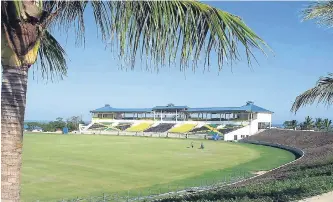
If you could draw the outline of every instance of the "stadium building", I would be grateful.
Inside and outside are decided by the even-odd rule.
[[[107,104],[103,107],[91,111],[92,115],[92,120],[89,125],[80,127],[80,133],[101,134],[116,134],[156,136],[157,133],[159,137],[173,137],[173,136],[190,138],[193,137],[202,137],[207,138],[216,135],[227,141],[236,140],[255,134],[261,129],[271,128],[272,119],[272,112],[256,105],[250,101],[243,106],[239,107],[218,107],[196,108],[185,106],[176,106],[172,104],[165,106],[158,106],[151,108],[114,108]]]

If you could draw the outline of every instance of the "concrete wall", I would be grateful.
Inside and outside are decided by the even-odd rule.
[[[168,138],[193,139],[208,139],[210,136],[206,134],[191,134],[186,136],[186,134],[174,133],[165,133],[167,132],[161,133],[141,132],[137,132],[113,131],[94,131],[88,130],[90,131],[85,131],[77,134],[103,135],[122,136],[132,136],[151,137],[164,138]]]
[[[257,133],[258,131],[258,120],[252,120],[252,122],[248,125],[236,130],[231,132],[224,135],[224,140],[226,141],[230,141],[234,140],[234,137],[237,136],[237,140],[239,140],[246,137],[247,136],[253,135]]]
[[[268,113],[259,113],[258,112],[257,117],[258,122],[270,122],[271,124],[272,120],[272,114]]]
[[[257,133],[258,133],[258,123],[261,122],[271,123],[272,121],[272,114],[268,113],[257,113],[253,115],[253,119],[250,124],[237,130],[236,130],[224,135],[224,139],[227,141],[235,140],[234,139],[235,134],[237,136],[237,140],[239,140],[247,136],[253,135]]]

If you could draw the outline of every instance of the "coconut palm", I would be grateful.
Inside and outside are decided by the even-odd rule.
[[[314,122],[311,117],[307,116],[305,119],[305,120],[302,125],[303,126],[303,130],[311,130],[314,126]]]
[[[316,86],[306,91],[297,97],[293,104],[292,109],[292,111],[296,112],[300,107],[312,104],[316,102],[318,103],[322,103],[328,106],[333,104],[333,73],[332,73],[328,75],[330,76],[320,78]]]
[[[232,62],[240,59],[238,47],[241,43],[249,65],[254,57],[252,50],[257,49],[262,50],[266,45],[239,17],[199,2],[189,1],[163,1],[159,2],[137,1],[126,2],[116,1],[17,1],[1,1],[1,60],[2,68],[1,117],[2,140],[1,151],[2,184],[1,191],[3,200],[19,201],[20,174],[24,116],[26,101],[28,71],[38,58],[39,64],[39,69],[44,77],[53,79],[57,75],[61,76],[66,75],[67,66],[65,51],[49,31],[56,29],[66,33],[73,31],[76,35],[76,41],[78,45],[84,45],[85,39],[85,28],[84,13],[91,11],[102,40],[110,43],[111,49],[118,51],[119,59],[130,64],[130,68],[134,68],[136,59],[145,60],[147,68],[159,68],[179,61],[179,70],[184,71],[191,67],[194,72],[198,67],[199,56],[203,54],[205,59],[204,66],[210,68],[211,52],[215,52],[219,71],[225,63],[232,64]]]
[[[291,121],[285,121],[283,124],[284,128],[286,129],[290,129]]]
[[[326,105],[332,105],[333,101],[333,73],[329,73],[327,77],[321,77],[317,82],[316,86],[306,91],[300,95],[296,97],[292,107],[291,111],[298,112],[299,108],[303,106],[310,105],[316,102],[318,103],[322,103]],[[304,10],[304,20],[316,20],[318,24],[326,26],[330,28],[333,26],[333,1],[323,1],[325,2],[314,3],[310,4],[310,6]]]
[[[332,120],[326,119],[324,119],[323,122],[323,128],[328,132],[331,128]]]
[[[294,130],[296,130],[296,129],[298,125],[298,124],[297,120],[292,120],[290,123],[291,128]]]
[[[283,124],[285,129],[291,129],[296,130],[296,129],[298,125],[298,124],[297,120],[293,120],[289,121],[285,121]]]
[[[314,124],[314,125],[319,132],[322,128],[323,126],[323,120],[320,118],[316,118]]]

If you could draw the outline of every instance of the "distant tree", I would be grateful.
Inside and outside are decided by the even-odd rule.
[[[297,120],[292,120],[290,121],[285,121],[283,124],[284,128],[287,129],[291,129],[296,130],[296,129],[298,125],[298,124]]]
[[[306,130],[304,124],[304,122],[300,123],[299,126],[300,130]]]
[[[292,120],[291,122],[290,120],[290,125],[292,129],[296,130],[297,126],[298,126],[298,124],[297,120]]]
[[[314,122],[311,117],[307,116],[305,119],[305,121],[303,123],[303,130],[309,130],[313,129],[314,125]]]
[[[315,121],[314,125],[315,125],[316,130],[320,131],[321,129],[322,131],[323,126],[323,122],[322,118],[316,118]]]
[[[331,130],[332,126],[331,127],[332,121],[333,120],[325,119],[323,121],[323,129],[324,127],[325,131],[327,131],[327,132]]]
[[[79,124],[82,123],[81,117],[79,116],[73,116],[67,119],[67,126],[69,130],[70,131],[74,131],[79,129]]]
[[[41,127],[41,123],[35,122],[28,122],[26,123],[27,127],[27,130],[30,131],[34,130],[36,127]]]
[[[56,130],[61,130],[66,126],[66,122],[62,120],[64,119],[63,118],[59,117],[55,119],[57,120],[53,122],[50,122],[50,123],[56,132]]]
[[[291,121],[286,121],[283,123],[283,127],[286,129],[290,129],[291,123]]]

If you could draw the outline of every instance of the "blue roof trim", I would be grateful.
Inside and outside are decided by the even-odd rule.
[[[255,105],[254,106],[253,102],[249,102],[245,105],[240,107],[217,107],[197,108],[190,108],[187,106],[169,106],[171,107],[163,106],[157,106],[153,108],[113,108],[109,105],[105,105],[104,107],[96,109],[91,111],[92,113],[96,113],[101,112],[99,113],[108,112],[125,112],[129,113],[142,112],[150,112],[154,110],[181,110],[186,109],[183,111],[195,113],[198,112],[248,112],[269,113],[274,113],[271,111]]]
[[[247,112],[256,112],[269,113],[273,113],[272,111],[268,110],[253,104],[254,103],[247,103],[247,104],[239,108]]]
[[[151,112],[152,110],[152,108],[113,108],[109,106],[104,106],[106,107],[99,108],[95,110],[90,111],[93,113],[96,113],[101,112],[99,113],[106,112]]]
[[[176,110],[181,109],[187,109],[190,107],[186,106],[155,106],[155,107],[151,109],[156,110],[174,110],[178,109]]]
[[[186,111],[189,112],[215,112],[230,111],[230,112],[235,111],[241,111],[239,107],[211,107],[207,108],[190,108]]]

